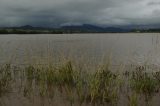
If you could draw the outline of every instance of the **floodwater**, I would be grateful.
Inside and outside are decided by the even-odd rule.
[[[75,59],[79,62],[84,62],[84,63],[88,61],[93,62],[100,62],[106,57],[110,57],[114,64],[126,63],[124,64],[136,63],[140,64],[145,62],[159,66],[160,62],[160,34],[156,33],[120,33],[122,34],[116,33],[118,34],[41,34],[31,35],[33,34],[27,35],[0,35],[0,63],[2,64],[8,62],[12,64],[27,64],[27,62],[34,62],[37,60],[43,64],[43,60],[48,61],[51,59],[55,60],[61,58]],[[67,98],[65,96],[57,93],[54,99],[50,100],[44,97],[42,102],[42,98],[37,95],[34,95],[28,98],[24,97],[23,96],[24,89],[25,81],[23,76],[19,76],[23,79],[20,84],[13,81],[11,85],[13,86],[11,92],[7,95],[3,96],[0,100],[0,105],[9,106],[15,105],[18,106],[24,105],[25,106],[70,106],[68,102],[63,98]],[[159,93],[153,98],[154,106],[159,106]],[[122,97],[118,106],[127,106],[126,98],[123,100],[124,97]],[[77,106],[76,104],[75,102],[75,106]],[[14,78],[17,79],[19,78]]]
[[[0,35],[0,61],[1,63],[5,62],[18,63],[24,63],[28,60],[35,59],[45,59],[49,57],[61,57],[63,56],[69,58],[83,58],[87,60],[94,61],[98,62],[105,57],[111,57],[114,63],[117,64],[121,62],[129,63],[131,62],[142,63],[147,61],[153,64],[159,65],[160,63],[160,45],[160,38],[158,33],[120,33],[122,34],[116,33],[118,34],[53,34],[43,34],[31,35],[33,34],[27,35]]]

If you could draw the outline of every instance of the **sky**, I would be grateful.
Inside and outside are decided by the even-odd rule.
[[[0,0],[0,26],[21,26],[26,25],[41,26],[54,27],[52,26],[74,25],[89,24],[106,26],[117,25],[149,25],[160,24],[160,0]]]

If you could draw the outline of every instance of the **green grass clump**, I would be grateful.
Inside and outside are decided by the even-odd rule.
[[[74,73],[75,73],[73,69],[73,67],[71,63],[72,62],[67,62],[66,64],[58,69],[58,78],[59,76],[58,84],[62,86],[75,87],[74,77]]]
[[[26,78],[23,92],[24,97],[30,97],[33,92],[33,83],[35,76],[35,68],[32,66],[27,66],[27,68],[26,66],[24,70]]]
[[[47,91],[47,95],[51,98],[53,98],[55,93],[55,89],[58,83],[58,80],[57,71],[54,67],[50,66],[45,70],[46,78],[47,89],[46,87]]]
[[[102,104],[108,103],[112,103],[112,104],[117,101],[118,96],[118,92],[117,87],[118,86],[117,79],[117,75],[113,73],[107,68],[102,68],[98,70],[92,77],[90,83],[90,90],[89,88],[90,94],[90,99],[91,103]]]
[[[130,85],[133,90],[138,94],[141,94],[145,96],[145,101],[148,102],[152,97],[156,92],[157,94],[157,92],[159,88],[157,80],[150,74],[145,72],[146,71],[137,70],[139,71],[133,72],[131,79]]]
[[[153,72],[151,73],[147,72],[146,68],[140,67],[140,69],[138,65],[135,71],[130,71],[129,69],[125,72],[120,73],[116,72],[109,67],[109,65],[103,66],[92,70],[87,68],[82,69],[78,67],[70,61],[68,61],[64,64],[63,64],[53,65],[55,64],[37,66],[33,65],[25,66],[19,67],[21,66],[13,66],[13,67],[9,64],[0,67],[0,100],[3,95],[7,93],[12,91],[12,87],[16,92],[15,88],[19,87],[19,83],[22,83],[21,88],[18,93],[22,96],[27,97],[25,98],[33,101],[38,98],[42,101],[45,106],[45,102],[49,101],[51,102],[57,99],[57,94],[59,99],[65,103],[69,103],[71,106],[79,104],[80,106],[87,105],[104,105],[115,106],[119,105],[122,95],[125,100],[126,98],[128,106],[138,106],[141,100],[146,100],[144,105],[148,105],[154,95],[159,93],[160,83],[160,72]]]
[[[0,70],[0,97],[7,93],[7,91],[8,93],[11,87],[12,76],[11,75],[12,71],[11,73],[11,68],[10,64],[6,64],[6,65],[1,67]]]
[[[70,61],[68,62],[63,66],[58,69],[58,79],[57,81],[61,92],[62,92],[64,91],[67,95],[68,98],[67,98],[69,101],[71,105],[72,106],[74,102],[74,90],[76,86],[75,79],[75,70],[74,70],[71,62]]]
[[[128,95],[129,104],[127,105],[132,106],[138,106],[138,95],[135,93],[131,94],[129,97]]]
[[[89,96],[88,92],[89,94],[89,82],[90,76],[85,72],[77,72],[75,77],[76,87],[76,93],[78,97],[78,100],[81,106],[84,102],[88,102],[86,101],[88,94]]]

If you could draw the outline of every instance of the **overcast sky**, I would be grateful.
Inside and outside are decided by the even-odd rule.
[[[87,23],[85,24],[107,25],[132,25],[149,24],[147,25],[154,24],[160,24],[160,0],[0,0],[0,26],[19,26],[24,25],[45,26],[65,25],[76,24],[82,24]]]

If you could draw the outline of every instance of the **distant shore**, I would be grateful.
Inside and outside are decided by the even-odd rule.
[[[106,28],[90,25],[74,26],[65,26],[57,28],[50,28],[38,27],[34,27],[27,25],[28,26],[16,27],[1,27],[0,30],[0,34],[66,34],[83,33],[160,33],[160,29],[156,28],[157,29],[147,28],[149,29],[144,29],[140,28],[142,29],[134,28],[130,29],[124,28],[110,27],[106,27]]]

